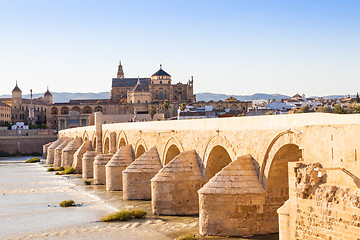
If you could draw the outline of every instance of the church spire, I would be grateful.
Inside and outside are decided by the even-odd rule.
[[[119,61],[118,71],[117,74],[117,78],[124,78],[124,74],[122,64],[121,66],[121,61]]]

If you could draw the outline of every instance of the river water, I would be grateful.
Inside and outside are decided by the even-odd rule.
[[[30,157],[19,157],[15,158],[0,158],[0,239],[111,239],[138,240],[136,239],[162,240],[175,239],[179,236],[188,233],[198,233],[198,217],[184,217],[158,216],[151,214],[151,201],[122,201],[122,192],[113,192],[105,191],[105,186],[89,185],[84,185],[80,175],[59,176],[51,172],[46,172],[47,168],[42,164],[36,163],[28,164],[22,163]],[[125,208],[134,208],[145,209],[149,214],[146,219],[107,223],[100,222],[101,217],[115,211]],[[79,206],[66,208],[59,207],[59,202],[72,199]],[[268,236],[259,236],[247,239],[255,239],[274,240],[278,239],[278,234]],[[244,239],[242,238],[230,238],[208,237],[212,239]]]

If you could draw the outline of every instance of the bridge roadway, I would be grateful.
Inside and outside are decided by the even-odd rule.
[[[360,177],[358,156],[360,149],[360,114],[346,115],[315,113],[194,120],[142,122],[132,123],[102,124],[102,113],[95,113],[95,126],[66,129],[59,132],[59,140],[51,145],[47,145],[48,163],[56,159],[56,151],[64,153],[66,145],[73,143],[67,149],[73,157],[69,160],[59,159],[60,162],[72,163],[78,172],[84,171],[85,152],[95,151],[97,155],[104,154],[118,155],[118,160],[113,160],[121,163],[121,147],[130,144],[134,154],[133,159],[139,159],[139,164],[132,164],[132,169],[140,168],[140,172],[148,168],[146,159],[153,160],[156,154],[161,170],[143,179],[151,190],[151,196],[154,214],[183,215],[200,214],[200,233],[210,235],[235,235],[265,234],[279,231],[278,210],[289,198],[289,186],[295,186],[293,181],[300,181],[289,178],[289,173],[294,173],[294,168],[288,170],[288,162],[300,162],[304,164],[319,163],[319,167],[324,169],[345,168],[351,175],[328,170],[326,183],[355,189],[354,178]],[[286,224],[280,223],[280,234],[290,234],[285,231],[292,229],[297,216],[286,217]],[[117,190],[131,191],[131,187],[137,179],[128,179],[130,175],[124,173],[119,180],[125,186]],[[59,145],[66,138],[71,139],[70,143]],[[281,239],[296,239],[295,235],[283,237]],[[151,153],[147,154],[152,149]]]

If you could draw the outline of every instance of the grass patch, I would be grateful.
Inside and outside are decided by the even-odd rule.
[[[56,170],[52,167],[51,167],[47,169],[47,172],[52,172]]]
[[[180,236],[176,239],[181,240],[197,240],[200,238],[196,237],[196,235],[191,233],[187,233],[187,234]]]
[[[129,220],[133,218],[144,218],[147,214],[147,212],[143,210],[139,209],[134,209],[129,211],[127,210],[122,210],[118,212],[112,213],[106,216],[102,217],[102,221],[104,222],[117,221],[125,221]]]
[[[33,158],[26,160],[25,163],[33,163],[40,162],[40,158],[34,157]]]
[[[69,164],[65,169],[62,167],[58,167],[63,169],[59,171],[61,171],[62,172],[57,172],[56,175],[60,175],[73,174],[75,173],[75,170],[72,166],[71,168]]]
[[[87,185],[91,185],[91,181],[89,180],[84,180],[84,184]]]
[[[144,218],[147,214],[147,212],[141,209],[134,209],[130,210],[130,213],[133,218]]]
[[[72,200],[65,200],[59,203],[61,207],[68,207],[75,206],[75,202]]]

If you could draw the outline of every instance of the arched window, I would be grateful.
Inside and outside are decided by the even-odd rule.
[[[159,95],[159,99],[163,99],[164,95],[163,97],[163,92],[160,92]]]

